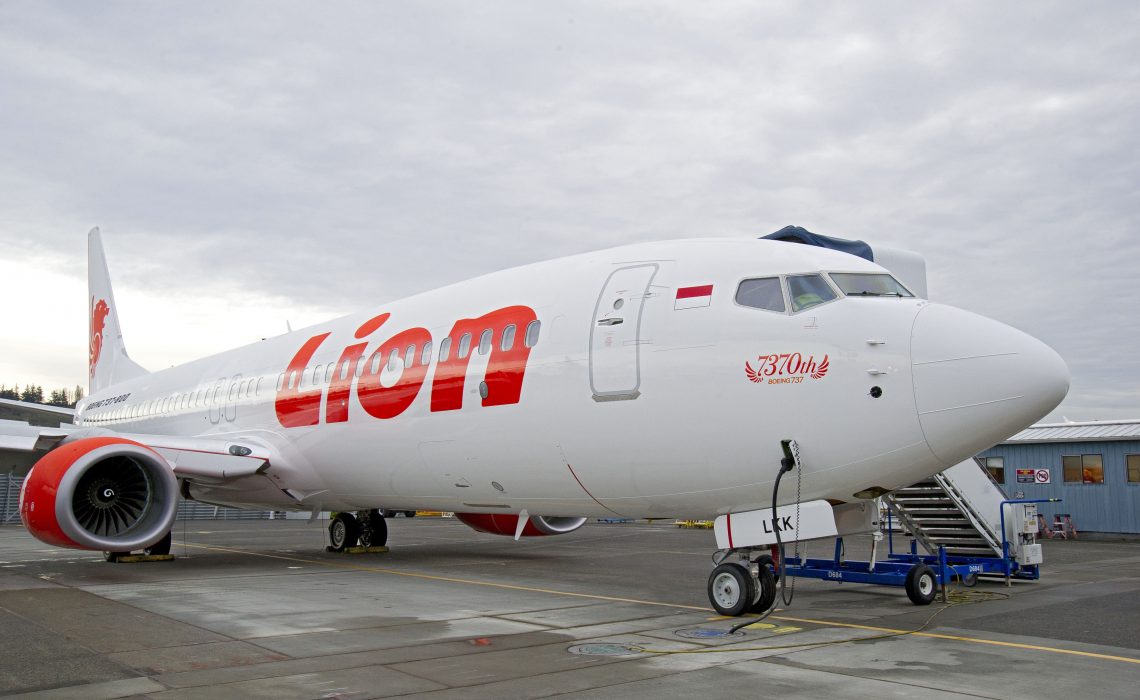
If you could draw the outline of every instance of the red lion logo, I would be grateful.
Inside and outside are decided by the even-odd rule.
[[[106,318],[110,311],[106,302],[101,299],[96,303],[95,298],[91,299],[91,332],[89,352],[89,365],[90,375],[93,379],[100,356],[103,340],[103,333]]]

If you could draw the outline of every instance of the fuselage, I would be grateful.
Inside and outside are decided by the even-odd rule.
[[[832,273],[886,274],[881,267],[855,256],[791,243],[732,239],[703,239],[635,245],[529,265],[468,280],[106,388],[80,403],[78,423],[119,433],[222,437],[262,445],[272,455],[269,470],[222,485],[189,484],[186,494],[207,502],[263,508],[355,510],[376,507],[474,512],[643,517],[698,517],[769,506],[783,439],[795,439],[801,450],[800,500],[846,501],[909,484],[964,459],[1046,414],[1064,395],[1069,379],[1061,359],[1042,343],[997,322],[911,296],[845,295]],[[740,302],[741,282],[759,279],[782,296],[783,309]],[[826,285],[815,300],[798,293],[805,282]],[[797,500],[796,487],[783,486],[780,501]]]

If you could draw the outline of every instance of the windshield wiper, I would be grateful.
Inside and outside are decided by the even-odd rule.
[[[847,293],[847,296],[870,296],[881,297],[892,296],[902,298],[902,294],[898,292],[882,292],[860,291],[858,292],[853,292]]]

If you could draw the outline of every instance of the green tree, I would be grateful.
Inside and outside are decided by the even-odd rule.
[[[18,386],[16,386],[9,388],[4,385],[0,385],[0,399],[4,399],[19,400],[20,396],[18,390]]]
[[[39,386],[28,384],[20,396],[20,400],[27,402],[38,403],[43,403],[44,396],[42,386]]]

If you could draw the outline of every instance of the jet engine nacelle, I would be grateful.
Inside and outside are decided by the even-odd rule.
[[[153,545],[169,533],[175,518],[178,494],[177,480],[166,460],[145,445],[123,438],[99,437],[76,440],[50,451],[35,464],[23,483],[20,495],[20,516],[27,530],[39,540],[57,546],[118,552],[137,550]]]
[[[456,513],[454,517],[475,530],[492,534],[512,536],[516,534],[519,515],[513,514]],[[587,521],[586,517],[568,517],[530,516],[522,532],[521,536],[543,536],[569,533],[581,527]]]

